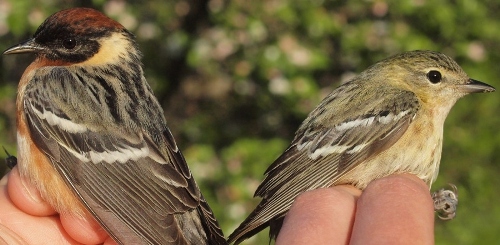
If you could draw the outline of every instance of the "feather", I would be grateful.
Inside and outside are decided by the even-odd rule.
[[[234,241],[238,243],[263,229],[267,226],[271,226],[270,237],[275,237],[279,232],[283,218],[290,208],[296,197],[304,191],[332,186],[344,181],[343,177],[358,165],[382,152],[397,142],[406,130],[418,111],[418,100],[412,92],[396,89],[386,90],[384,99],[376,99],[374,95],[368,94],[358,94],[358,103],[351,102],[352,107],[348,108],[339,107],[327,99],[311,113],[299,129],[294,139],[289,147],[265,172],[266,177],[256,191],[255,195],[263,198],[259,205],[239,227],[229,236],[229,242]],[[361,86],[358,84],[348,83],[333,92],[328,98],[334,98],[339,101],[349,99],[344,91],[351,91],[353,86]],[[390,110],[372,111],[373,105],[364,103],[369,99],[379,104],[374,108],[385,108]],[[318,120],[318,117],[330,117],[326,121],[331,123],[325,125],[317,123],[326,120]],[[340,121],[336,115],[348,115],[347,119]],[[327,107],[328,113],[320,109]]]
[[[106,94],[96,94],[90,87],[102,86],[103,79],[110,84],[117,84],[116,78],[98,72],[92,76],[82,74],[82,70],[74,67],[40,68],[36,73],[37,81],[31,81],[26,88],[23,103],[31,135],[37,145],[49,158],[52,165],[81,200],[89,211],[118,243],[125,244],[200,244],[205,240],[209,244],[221,244],[225,243],[222,233],[210,209],[200,192],[179,149],[175,143],[162,115],[162,111],[148,87],[146,102],[153,99],[153,103],[140,103],[134,107],[136,115],[121,115],[128,112],[122,110],[114,111],[127,120],[113,120],[113,104],[106,100]],[[108,88],[128,97],[137,86],[123,92],[116,87]],[[76,95],[74,91],[85,91],[85,94]]]

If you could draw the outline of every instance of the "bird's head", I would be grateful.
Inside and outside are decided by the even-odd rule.
[[[135,43],[133,35],[129,32],[119,23],[109,18],[100,12],[96,10],[88,8],[74,8],[57,12],[45,20],[36,31],[32,38],[22,43],[7,49],[3,54],[36,53],[39,58],[46,59],[53,62],[69,65],[74,64],[99,64],[111,62],[115,62],[119,59],[133,58],[133,56],[141,57]]]
[[[495,90],[492,86],[486,84],[470,78],[456,62],[448,56],[441,53],[430,51],[410,51],[393,56],[380,62],[368,69],[366,73],[372,77],[367,79],[382,79],[377,82],[384,82],[388,83],[392,86],[398,87],[415,93],[423,102],[427,101],[436,104],[447,104],[443,102],[448,100],[450,105],[459,98],[467,94],[482,92],[491,92]]]

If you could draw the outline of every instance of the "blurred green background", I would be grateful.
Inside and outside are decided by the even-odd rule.
[[[477,1],[473,0],[333,1],[298,1],[272,0],[266,1],[224,0],[142,1],[0,0],[0,50],[5,49],[29,37],[46,17],[61,9],[79,6],[94,7],[120,22],[136,35],[144,57],[145,74],[163,106],[168,122],[195,176],[227,236],[259,202],[251,196],[262,179],[264,170],[287,146],[303,118],[334,88],[377,61],[393,54],[409,50],[422,49],[441,51],[455,58],[472,78],[500,87],[500,2],[492,0]],[[492,94],[472,95],[459,101],[446,120],[441,173],[432,190],[454,183],[458,187],[460,199],[457,217],[450,222],[436,221],[436,244],[498,244],[500,240],[500,177],[500,136],[498,132],[500,96],[497,92]],[[0,57],[0,145],[15,154],[15,100],[17,83],[23,71],[34,57],[29,55]],[[244,244],[268,244],[267,230]]]

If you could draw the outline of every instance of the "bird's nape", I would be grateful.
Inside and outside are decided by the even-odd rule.
[[[410,173],[423,180],[429,187],[437,177],[441,154],[444,121],[449,111],[457,100],[468,93],[489,92],[495,91],[493,87],[469,78],[454,60],[443,54],[431,51],[411,51],[390,57],[371,66],[350,81],[342,85],[326,97],[307,117],[297,131],[295,137],[290,146],[267,170],[265,178],[256,191],[256,196],[262,197],[261,202],[229,237],[228,242],[237,244],[254,235],[268,226],[271,226],[270,237],[275,238],[279,232],[284,218],[296,197],[304,191],[328,187],[340,184],[351,184],[362,190],[372,181],[396,173]]]
[[[21,159],[17,166],[22,177],[37,188],[48,204],[58,212],[89,220],[95,219],[118,244],[227,244],[216,218],[199,189],[168,127],[161,107],[145,78],[140,59],[141,55],[133,35],[120,24],[96,10],[87,8],[74,8],[55,13],[42,23],[30,40],[7,49],[3,54],[37,53],[36,58],[24,73],[19,83],[17,103],[18,155]]]

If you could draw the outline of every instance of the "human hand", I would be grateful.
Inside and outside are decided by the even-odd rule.
[[[303,193],[296,199],[286,217],[276,242],[277,245],[310,244],[434,244],[434,209],[428,186],[416,176],[407,174],[398,174],[372,181],[363,192],[351,186],[345,185],[322,189],[318,189]]]
[[[10,173],[3,177],[0,183],[0,225],[0,244],[4,243],[9,244],[47,244],[47,241],[54,245],[79,244],[100,244],[109,245],[116,244],[100,226],[95,220],[85,220],[79,217],[63,214],[57,214],[41,197],[36,189],[20,177],[17,167],[14,167]]]

